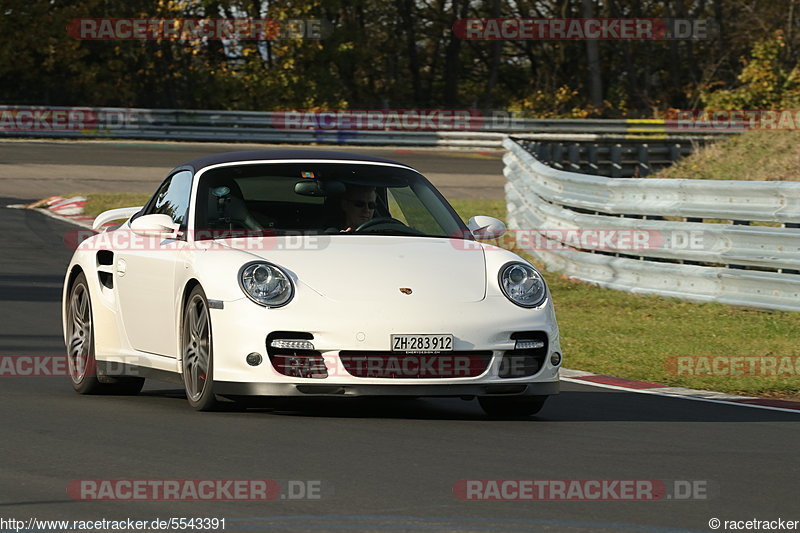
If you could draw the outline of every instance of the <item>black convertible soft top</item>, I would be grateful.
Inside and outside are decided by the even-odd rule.
[[[229,152],[210,155],[191,160],[179,166],[174,170],[189,168],[196,172],[206,167],[219,164],[233,162],[261,160],[313,159],[323,160],[340,161],[348,160],[357,161],[396,164],[411,168],[402,163],[385,158],[375,156],[337,151],[296,149],[276,149],[274,150],[264,150]]]

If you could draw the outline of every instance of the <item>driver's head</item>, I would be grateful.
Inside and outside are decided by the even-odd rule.
[[[348,186],[346,191],[341,199],[341,208],[344,215],[344,227],[355,229],[372,218],[376,207],[376,192],[374,187],[360,186]]]

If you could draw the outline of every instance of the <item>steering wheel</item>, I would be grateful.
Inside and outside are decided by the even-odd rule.
[[[407,227],[403,222],[394,218],[390,217],[376,217],[378,218],[373,218],[365,222],[359,226],[353,231],[357,232],[368,228],[382,224],[398,224]]]

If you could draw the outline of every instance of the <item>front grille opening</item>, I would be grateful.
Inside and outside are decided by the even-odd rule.
[[[278,331],[269,334],[266,339],[266,350],[271,363],[278,373],[291,377],[322,379],[328,376],[327,370],[320,352],[313,350],[305,350],[276,348],[271,346],[273,340],[313,340],[313,334],[306,332]]]
[[[270,356],[270,360],[274,368],[280,373],[289,377],[308,378],[325,378],[328,376],[324,360],[318,352],[310,353],[297,353],[285,355],[281,354]]]
[[[516,332],[511,335],[511,339],[515,341],[537,341],[541,343],[542,347],[516,350],[509,350],[504,353],[501,361],[498,375],[502,378],[513,378],[533,376],[541,370],[545,363],[548,352],[548,338],[546,332],[536,331],[530,332]]]
[[[458,351],[442,353],[427,353],[413,354],[397,352],[362,351],[339,351],[339,358],[346,371],[354,377],[399,379],[454,378],[477,377],[485,372],[492,357],[492,351]]]

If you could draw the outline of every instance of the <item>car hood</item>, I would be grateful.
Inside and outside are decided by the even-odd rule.
[[[273,237],[265,239],[266,245],[254,250],[251,242],[240,239],[217,240],[218,244],[244,251],[289,270],[303,283],[324,296],[334,300],[365,301],[436,301],[469,302],[480,301],[485,297],[486,271],[483,249],[479,245],[465,249],[461,240],[441,238],[367,235],[322,235],[304,238],[292,237]]]

